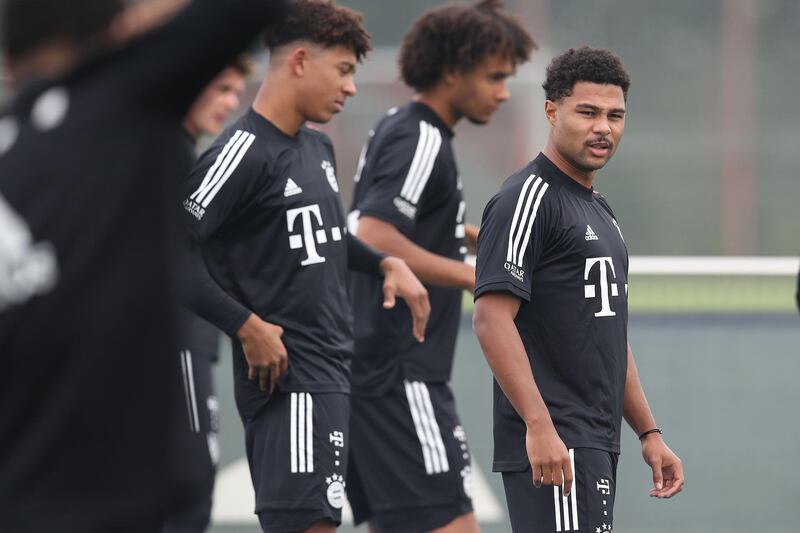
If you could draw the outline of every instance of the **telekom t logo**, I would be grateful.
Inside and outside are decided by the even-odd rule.
[[[322,219],[319,205],[315,204],[298,208],[287,210],[287,220],[290,250],[305,248],[307,256],[300,264],[306,266],[322,263],[327,260],[318,254],[316,245],[328,243],[328,239]],[[332,227],[331,232],[332,241],[342,241],[342,230],[338,227]],[[298,228],[298,234],[293,233],[298,216],[300,215],[302,228]]]
[[[607,317],[616,315],[610,304],[610,297],[615,297],[619,295],[618,283],[609,283],[609,269],[613,279],[617,279],[612,258],[608,257],[601,257],[599,258],[587,258],[585,268],[584,278],[588,283],[590,274],[595,266],[599,264],[601,310],[593,315],[596,317]],[[588,299],[597,297],[597,285],[584,285],[585,297]],[[625,288],[627,292],[627,284]]]

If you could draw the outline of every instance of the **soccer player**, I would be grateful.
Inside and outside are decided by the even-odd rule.
[[[607,50],[582,47],[558,55],[547,68],[545,114],[551,126],[543,152],[507,180],[485,209],[478,244],[474,328],[495,377],[494,410],[494,470],[502,472],[511,522],[514,532],[612,531],[621,424],[623,415],[641,440],[643,457],[653,470],[652,497],[670,498],[683,488],[684,476],[681,461],[665,444],[646,401],[628,341],[627,328],[628,255],[620,226],[606,199],[592,188],[597,174],[614,154],[623,136],[629,77],[617,56]]]
[[[185,497],[186,503],[172,510],[165,523],[164,533],[205,531],[210,521],[214,483],[219,452],[218,441],[218,402],[213,392],[212,365],[218,359],[219,332],[213,325],[182,307],[179,312],[180,349],[179,353],[188,418],[180,433],[179,459],[183,464],[178,470],[187,482],[184,486],[191,486]],[[181,167],[177,175],[183,180],[190,174],[196,160],[195,152],[197,139],[203,135],[219,135],[231,113],[237,109],[251,69],[250,60],[245,56],[240,56],[220,73],[204,90],[192,106],[183,122],[183,151],[179,154]]]
[[[0,115],[0,422],[0,528],[5,532],[132,532],[159,531],[170,494],[170,428],[181,407],[171,290],[173,234],[175,155],[180,149],[180,122],[199,93],[282,10],[283,2],[263,0],[196,0],[170,22],[111,51],[108,28],[123,3],[115,0],[7,0],[4,4],[3,48],[20,93]]]
[[[206,264],[215,285],[200,279],[188,305],[233,337],[236,404],[244,425],[248,460],[256,496],[256,512],[264,532],[332,532],[341,521],[349,440],[349,362],[353,348],[352,315],[348,290],[348,269],[356,269],[382,279],[383,305],[393,307],[395,293],[404,297],[416,318],[405,333],[422,341],[429,308],[426,290],[402,260],[379,254],[349,234],[340,200],[333,148],[327,136],[303,124],[328,122],[357,91],[353,79],[357,64],[371,47],[360,14],[329,1],[294,0],[283,23],[267,30],[265,40],[271,53],[265,79],[250,110],[223,133],[199,161],[189,180],[184,213],[203,255],[194,264]]]
[[[479,530],[471,505],[471,463],[466,439],[449,385],[457,335],[461,319],[462,290],[474,290],[475,269],[463,261],[469,244],[474,246],[478,228],[466,224],[463,188],[451,144],[454,127],[463,117],[475,124],[486,124],[500,105],[510,97],[506,83],[518,64],[527,61],[535,44],[517,20],[504,11],[501,1],[486,0],[473,4],[452,4],[430,10],[417,20],[403,40],[399,61],[403,80],[416,92],[411,103],[391,111],[372,131],[361,160],[350,218],[361,239],[378,249],[404,259],[427,286],[433,311],[424,345],[402,335],[409,327],[407,313],[401,306],[387,311],[380,306],[380,281],[361,274],[353,274],[356,345],[352,371],[351,449],[347,490],[357,524],[369,520],[373,532],[441,531],[466,532]]]

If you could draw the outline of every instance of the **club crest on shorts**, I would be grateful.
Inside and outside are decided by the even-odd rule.
[[[325,479],[327,486],[327,498],[329,505],[335,509],[342,509],[344,504],[345,484],[343,476],[334,473],[333,475]]]
[[[463,489],[465,494],[468,498],[472,499],[473,495],[473,482],[472,475],[471,466],[466,466],[461,470],[460,474],[462,478],[463,485]]]

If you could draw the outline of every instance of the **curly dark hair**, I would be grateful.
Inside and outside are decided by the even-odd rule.
[[[489,56],[498,55],[510,58],[515,65],[526,62],[537,45],[519,21],[504,10],[502,0],[483,0],[475,4],[450,4],[430,10],[417,19],[402,41],[399,62],[402,78],[407,85],[420,92],[434,87],[445,71],[452,69],[459,72],[468,72]]]
[[[83,0],[79,2],[64,0],[7,0],[2,3],[3,12],[1,18],[0,33],[5,54],[12,60],[19,58],[41,46],[48,43],[61,42],[78,45],[83,45],[90,42],[107,30],[114,17],[123,11],[125,5],[123,0]]]
[[[325,47],[344,46],[353,50],[359,63],[371,49],[371,37],[363,25],[363,14],[346,7],[337,5],[334,0],[292,0],[284,17],[268,28],[264,34],[264,43],[271,50],[298,40],[307,40]]]
[[[573,87],[578,82],[586,82],[615,85],[621,87],[626,100],[631,81],[619,57],[609,50],[583,46],[579,48],[572,48],[563,53],[552,60],[546,71],[546,79],[543,85],[547,99],[556,102],[572,94]]]

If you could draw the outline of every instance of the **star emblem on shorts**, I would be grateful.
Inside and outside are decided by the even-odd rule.
[[[596,529],[596,533],[612,533],[611,524],[605,524],[605,523],[598,527]]]

